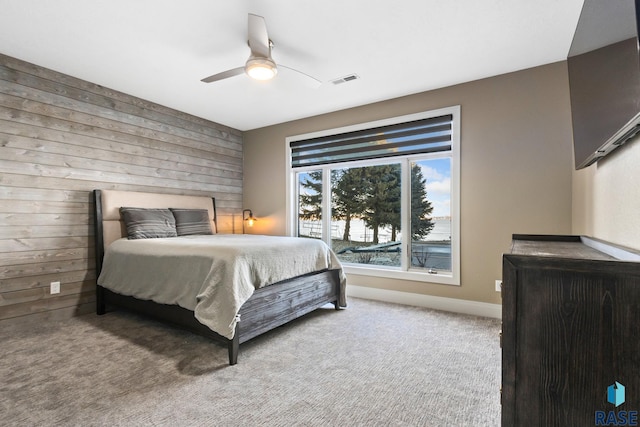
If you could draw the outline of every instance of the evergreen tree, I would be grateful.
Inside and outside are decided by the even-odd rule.
[[[401,230],[401,168],[399,164],[367,167],[367,182],[365,208],[363,218],[366,224],[373,232],[373,244],[379,244],[379,229],[386,226],[391,226],[391,241],[397,241],[397,232]],[[433,209],[432,204],[427,198],[427,193],[425,187],[426,181],[418,164],[413,164],[411,168],[411,209],[410,213],[411,229],[411,238],[418,241],[429,234],[435,225],[430,218]]]
[[[411,236],[412,240],[419,240],[430,233],[435,224],[430,218],[433,208],[431,202],[427,199],[426,184],[426,178],[422,175],[422,170],[419,165],[413,164],[411,168]]]
[[[300,191],[299,200],[299,218],[307,220],[322,220],[322,170],[309,172],[305,178],[300,183],[301,186],[308,191]]]
[[[332,215],[334,220],[345,220],[345,226],[342,238],[345,241],[350,241],[350,230],[351,220],[361,216],[363,209],[364,194],[362,190],[366,183],[364,178],[365,168],[350,168],[337,170],[333,170],[331,178],[332,182]]]
[[[346,221],[342,240],[350,241],[350,226],[353,219],[361,218],[373,232],[372,244],[379,244],[379,228],[391,226],[391,241],[397,241],[397,231],[401,231],[401,164],[384,165],[341,169],[332,171],[332,219]],[[434,224],[430,217],[433,210],[431,202],[427,198],[426,181],[418,164],[413,164],[411,168],[411,208],[410,212],[411,236],[412,240],[420,240],[432,231]],[[300,191],[300,207],[299,218],[309,220],[322,220],[322,171],[311,171],[299,184],[308,191]]]
[[[400,196],[400,183],[399,164],[387,165],[374,166],[365,168],[366,172],[366,198],[364,204],[365,207],[363,215],[363,219],[368,228],[372,229],[373,233],[373,244],[379,244],[379,229],[387,225],[399,224]]]
[[[397,232],[401,230],[401,167],[398,163],[391,171],[397,184],[395,187],[389,189],[387,196],[391,210],[388,214],[388,223],[383,225],[387,225],[391,227],[391,241],[397,241]]]

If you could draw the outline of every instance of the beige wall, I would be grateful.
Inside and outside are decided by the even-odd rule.
[[[350,275],[349,284],[499,304],[499,296],[494,289],[495,279],[501,278],[501,254],[508,250],[512,233],[571,233],[572,154],[569,99],[566,63],[561,62],[536,68],[342,111],[255,130],[244,133],[244,206],[252,209],[260,219],[253,232],[269,234],[285,234],[286,201],[285,137],[461,104],[461,287],[454,286]]]
[[[640,138],[636,138],[597,163],[587,168],[573,172],[573,232],[594,237],[640,251]]]

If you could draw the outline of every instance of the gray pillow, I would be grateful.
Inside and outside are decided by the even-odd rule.
[[[129,207],[121,207],[120,212],[125,224],[129,240],[130,239],[165,238],[170,237],[177,237],[176,225],[174,217],[169,209],[153,209]]]
[[[178,236],[195,235],[210,235],[214,234],[212,228],[208,210],[204,209],[189,209],[169,208],[175,218],[177,234]]]

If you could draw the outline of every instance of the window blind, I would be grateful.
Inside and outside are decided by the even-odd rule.
[[[290,143],[293,168],[320,165],[332,163],[417,154],[451,150],[453,116],[452,114],[384,126],[314,138],[294,141]]]

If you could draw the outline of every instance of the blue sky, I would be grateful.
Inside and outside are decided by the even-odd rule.
[[[440,158],[418,161],[417,164],[421,167],[423,175],[426,179],[427,199],[432,202],[433,209],[432,216],[450,216],[451,186],[451,162],[450,158]]]

